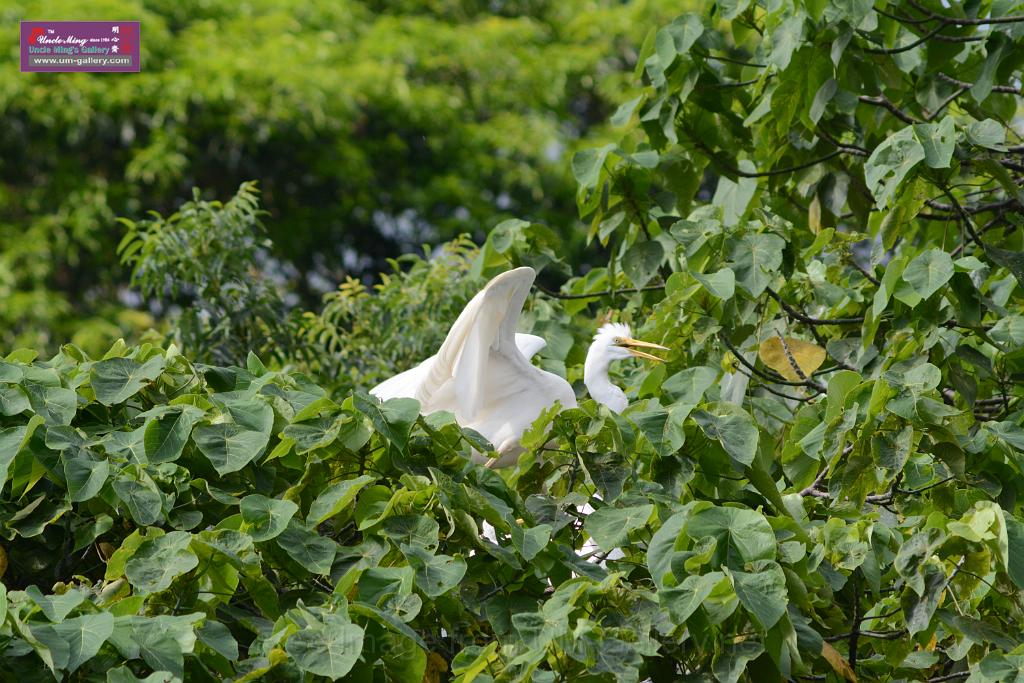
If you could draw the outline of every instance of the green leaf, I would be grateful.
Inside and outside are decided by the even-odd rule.
[[[903,273],[903,278],[924,301],[950,280],[954,273],[954,267],[950,255],[945,251],[938,249],[931,249],[920,254],[909,263]]]
[[[306,520],[310,525],[318,525],[339,513],[353,503],[357,495],[362,488],[373,481],[374,477],[366,474],[355,478],[338,482],[330,486],[317,496],[311,505]]]
[[[278,535],[276,539],[277,544],[293,559],[311,573],[325,575],[329,573],[336,554],[337,544],[329,538],[322,537],[315,530],[305,526],[296,519],[292,519],[285,530]]]
[[[99,402],[108,406],[122,403],[137,393],[146,384],[158,378],[163,371],[165,361],[163,355],[155,355],[143,364],[127,358],[112,358],[95,363],[91,371],[91,384]]]
[[[200,641],[220,654],[227,659],[233,661],[239,659],[239,651],[237,642],[226,625],[218,621],[207,620],[199,630],[198,635]],[[255,357],[250,353],[250,359]]]
[[[989,36],[985,46],[986,57],[981,70],[970,89],[970,93],[975,102],[982,103],[990,94],[994,84],[994,80],[998,69],[1003,60],[1017,49],[1008,36],[1000,31],[992,31]]]
[[[587,517],[584,528],[602,550],[607,551],[629,544],[628,533],[644,527],[654,511],[654,505],[643,505],[621,508],[605,507],[595,511]]]
[[[608,144],[598,149],[589,148],[577,152],[572,159],[572,171],[575,178],[581,188],[588,189],[596,187],[603,166],[608,156],[615,148],[615,144]]]
[[[642,96],[638,96],[621,104],[616,110],[614,114],[610,117],[609,122],[613,126],[623,126],[628,122],[636,108],[643,98]]]
[[[764,651],[764,647],[758,642],[748,640],[727,645],[723,651],[715,657],[713,670],[715,678],[721,683],[737,683],[744,672],[749,662],[759,657]]]
[[[632,245],[621,260],[623,271],[636,287],[644,287],[657,273],[664,256],[664,250],[660,242],[651,240],[638,242]]]
[[[193,435],[196,445],[211,463],[221,476],[240,470],[263,453],[269,441],[269,432],[252,431],[232,422],[198,426]]]
[[[999,151],[1005,151],[1004,143],[1005,143],[1006,130],[1003,125],[992,119],[984,119],[986,120],[974,122],[967,127],[966,134],[969,141],[978,146]]]
[[[70,612],[87,600],[88,595],[85,591],[78,589],[73,589],[63,594],[53,595],[44,595],[34,584],[25,589],[26,594],[41,610],[49,621],[58,623],[63,621]]]
[[[757,178],[742,176],[735,181],[726,175],[720,175],[712,201],[714,205],[722,208],[722,223],[727,226],[735,226],[746,213],[752,199],[757,189]],[[745,159],[738,162],[739,170],[749,174],[757,171],[751,161]]]
[[[284,437],[294,440],[296,453],[301,455],[334,442],[337,438],[340,427],[345,418],[331,415],[316,418],[311,420],[287,425],[283,431]]]
[[[788,600],[785,576],[781,567],[775,561],[758,561],[751,566],[752,572],[736,571],[730,572],[735,592],[744,608],[756,618],[764,631],[774,626],[786,611]]]
[[[467,564],[464,559],[441,554],[434,554],[421,548],[407,545],[403,545],[401,549],[408,559],[410,564],[415,570],[415,578],[416,584],[424,594],[431,598],[435,598],[446,593],[458,585],[467,571]]]
[[[40,417],[34,416],[30,422],[26,425],[5,428],[0,430],[0,489],[7,480],[9,466],[28,441],[34,431],[44,421]]]
[[[254,541],[259,542],[267,541],[276,537],[283,532],[298,509],[298,505],[290,500],[273,499],[257,494],[253,494],[242,499],[240,503],[240,512],[243,520],[249,527],[247,531]]]
[[[140,594],[160,592],[167,589],[175,578],[192,570],[198,565],[198,556],[190,549],[191,533],[175,531],[155,538],[145,539],[125,565],[125,576]]]
[[[677,586],[659,589],[657,594],[659,602],[667,609],[670,617],[675,624],[684,624],[702,604],[724,578],[724,573],[715,571],[702,575],[689,575]]]
[[[748,466],[752,463],[757,451],[759,439],[759,432],[750,415],[737,408],[735,413],[723,415],[717,415],[704,411],[697,411],[693,413],[693,418],[709,438],[718,440],[728,455],[741,465]]]
[[[112,634],[114,626],[114,616],[108,612],[98,612],[98,613],[82,615],[45,628],[49,628],[68,645],[68,659],[65,668],[68,673],[73,673],[83,664],[98,654],[99,650]]]
[[[933,616],[945,590],[947,583],[947,577],[943,570],[934,564],[929,563],[923,566],[922,590],[920,594],[913,590],[904,590],[901,600],[901,604],[906,621],[908,632],[912,635],[926,630],[930,627]]]
[[[772,34],[772,49],[768,57],[768,62],[777,66],[780,71],[787,69],[794,51],[800,43],[803,37],[803,29],[806,17],[803,12],[797,11],[794,15],[786,18],[775,30]]]
[[[170,462],[179,459],[195,424],[204,415],[204,411],[194,406],[182,405],[171,410],[160,416],[147,419],[143,439],[147,461],[154,463]]]
[[[57,386],[49,386],[27,380],[22,385],[27,395],[32,410],[42,417],[47,425],[65,426],[70,424],[77,411],[77,396],[76,391]]]
[[[16,385],[8,385],[0,384],[0,415],[11,416],[21,413],[29,409],[30,405],[28,397],[21,387]]]
[[[993,262],[1008,269],[1022,287],[1024,285],[1024,252],[1016,252],[986,245],[985,252]]]
[[[696,280],[712,295],[724,301],[730,299],[734,296],[736,276],[731,269],[724,267],[714,273],[707,275],[695,272],[691,273]]]
[[[523,528],[516,524],[511,524],[511,536],[513,544],[525,561],[532,561],[536,555],[546,547],[550,540],[553,527],[547,524],[541,524],[535,527]]]
[[[956,139],[954,118],[946,115],[939,123],[931,124],[914,124],[914,132],[923,149],[925,162],[930,168],[948,168],[954,151]]]
[[[782,263],[782,251],[787,244],[780,236],[770,233],[749,233],[734,242],[730,256],[732,267],[737,283],[755,298],[762,295]]]
[[[356,408],[361,412],[369,416],[376,430],[390,442],[403,451],[406,447],[412,426],[419,415],[420,405],[417,400],[410,398],[395,398],[380,403],[376,398],[357,393],[353,397]]]
[[[337,680],[346,675],[356,663],[363,648],[364,631],[360,627],[334,615],[328,615],[322,626],[300,630],[292,634],[285,644],[285,650],[299,669],[305,672]]]
[[[133,520],[143,526],[147,526],[157,521],[162,516],[162,498],[156,486],[148,476],[138,479],[124,475],[118,475],[114,480],[112,485],[117,497],[126,504]]]
[[[1010,578],[1019,589],[1024,589],[1024,523],[1008,513],[1004,513],[1008,544],[1007,572]]]
[[[698,366],[685,369],[667,378],[662,385],[662,390],[672,395],[674,400],[678,404],[685,404],[695,406],[700,403],[707,389],[711,387],[718,378],[719,371],[714,368],[703,366]]]
[[[750,4],[750,0],[719,0],[718,5],[722,15],[722,19],[731,20],[735,18],[745,11]]]
[[[122,666],[115,669],[111,669],[107,671],[106,683],[182,683],[180,678],[166,671],[157,671],[144,678],[138,678],[134,676],[131,669],[126,666]]]
[[[874,197],[876,205],[880,207],[887,205],[908,173],[921,161],[925,158],[925,150],[914,134],[913,126],[908,126],[891,135],[877,147],[864,165],[865,180]]]
[[[109,462],[105,460],[94,461],[83,452],[76,457],[62,457],[68,492],[72,502],[79,502],[91,499],[99,492],[109,476]]]
[[[776,544],[774,532],[763,515],[753,510],[730,507],[713,507],[698,512],[691,517],[685,531],[692,539],[698,540],[706,536],[714,538],[717,543],[713,563],[736,569],[742,569],[744,563],[760,560],[770,560],[776,557]]]

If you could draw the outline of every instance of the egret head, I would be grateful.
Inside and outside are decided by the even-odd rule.
[[[602,354],[610,361],[627,359],[632,357],[641,358],[663,363],[663,359],[641,350],[643,348],[663,350],[668,350],[667,347],[634,339],[630,327],[621,323],[608,323],[600,327],[591,346],[591,352],[595,354]]]

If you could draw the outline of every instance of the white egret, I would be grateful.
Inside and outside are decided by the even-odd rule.
[[[576,397],[570,384],[562,377],[532,365],[528,359],[546,346],[546,341],[539,336],[515,333],[515,327],[536,274],[532,268],[522,267],[497,275],[470,301],[452,326],[438,353],[411,369],[387,380],[370,390],[372,394],[383,400],[400,397],[419,399],[423,414],[444,410],[452,412],[460,426],[476,430],[494,445],[499,457],[487,463],[493,467],[513,466],[522,450],[519,442],[522,434],[544,410],[557,402],[564,408],[577,406]],[[606,324],[600,328],[588,351],[584,369],[584,383],[594,399],[616,412],[624,410],[627,404],[625,393],[611,382],[608,373],[610,362],[635,357],[658,361],[663,360],[637,348],[668,349],[662,346],[633,339],[629,327],[621,324]]]

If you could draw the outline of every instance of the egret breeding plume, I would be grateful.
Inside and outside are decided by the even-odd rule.
[[[454,323],[437,353],[413,368],[383,382],[372,389],[371,393],[383,400],[400,397],[417,398],[424,414],[442,410],[453,412],[459,425],[478,431],[494,445],[499,457],[488,464],[497,467],[513,465],[522,451],[520,437],[545,409],[558,402],[565,408],[577,406],[576,397],[570,384],[562,377],[532,365],[529,359],[547,345],[543,338],[514,331],[536,273],[531,267],[520,267],[496,276],[470,301]],[[640,349],[644,348],[669,350],[662,346],[633,339],[629,327],[622,324],[606,324],[600,328],[588,350],[584,371],[584,383],[593,398],[615,412],[620,412],[628,406],[625,393],[611,382],[608,373],[612,361],[635,357],[656,361],[663,360]]]

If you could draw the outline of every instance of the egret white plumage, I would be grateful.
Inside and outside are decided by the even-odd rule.
[[[437,353],[413,368],[387,380],[370,390],[372,394],[383,400],[400,397],[419,399],[423,414],[444,410],[452,412],[460,426],[476,430],[494,445],[499,457],[487,464],[498,467],[513,465],[522,451],[520,437],[542,412],[557,402],[564,408],[577,406],[576,397],[570,384],[562,377],[532,365],[528,359],[546,346],[546,341],[539,336],[516,333],[515,328],[536,273],[532,268],[522,267],[497,275],[470,301],[454,323]],[[621,324],[607,324],[600,328],[588,351],[584,371],[584,382],[594,399],[616,412],[624,410],[627,404],[625,393],[611,382],[608,373],[610,362],[635,357],[658,361],[663,360],[639,349],[646,348],[668,350],[662,346],[633,339],[629,327]]]

